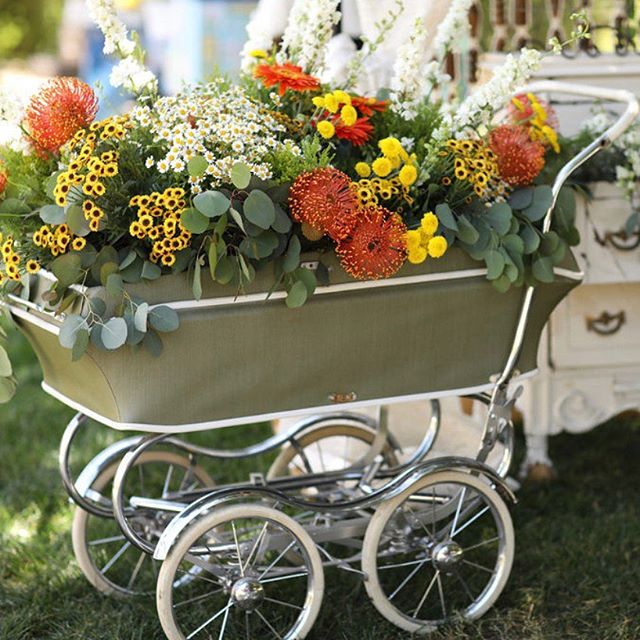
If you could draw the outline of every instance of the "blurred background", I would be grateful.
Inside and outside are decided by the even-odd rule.
[[[239,69],[239,53],[246,38],[245,28],[251,14],[258,4],[258,0],[115,0],[124,21],[138,32],[147,51],[149,65],[160,78],[162,90],[166,93],[176,92],[182,82],[206,79],[215,68],[229,73]],[[0,0],[0,86],[8,86],[21,94],[29,93],[45,78],[56,74],[77,75],[90,83],[100,83],[106,108],[116,109],[121,98],[110,89],[108,79],[111,61],[103,57],[101,35],[91,22],[83,0]],[[484,51],[517,49],[525,44],[544,47],[555,20],[566,27],[572,10],[587,6],[594,36],[587,55],[614,53],[634,56],[639,0],[478,0],[469,15],[473,23],[471,49],[474,56]],[[361,31],[357,15],[370,0],[343,0],[343,20],[339,28],[357,40]],[[261,0],[269,9],[262,15],[273,22],[272,30],[275,38],[282,32],[291,0]],[[425,6],[425,1],[407,0],[406,4]],[[376,12],[383,6],[382,0],[375,0]],[[475,80],[474,68],[466,71]]]

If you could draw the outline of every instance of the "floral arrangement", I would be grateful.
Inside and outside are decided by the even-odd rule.
[[[419,20],[398,55],[390,88],[370,96],[357,89],[357,80],[402,8],[395,8],[380,26],[380,35],[353,58],[343,81],[325,81],[327,44],[338,19],[337,0],[296,0],[281,46],[275,47],[251,24],[239,83],[220,77],[168,97],[158,95],[157,80],[144,64],[144,53],[116,15],[112,0],[88,0],[89,12],[105,35],[105,53],[120,56],[110,81],[137,96],[130,112],[97,120],[98,99],[93,89],[74,77],[50,80],[29,102],[21,114],[11,114],[0,104],[1,113],[15,122],[16,140],[0,149],[1,285],[7,294],[28,286],[29,276],[44,268],[55,276],[46,302],[59,313],[81,301],[83,312],[66,314],[59,340],[79,359],[89,344],[110,350],[141,344],[155,354],[161,349],[160,333],[177,329],[177,314],[167,307],[154,307],[128,293],[127,285],[187,271],[195,298],[201,297],[203,277],[241,292],[260,269],[273,273],[273,289],[285,288],[288,307],[301,306],[328,277],[322,256],[334,252],[346,272],[356,279],[388,278],[408,263],[440,259],[454,244],[487,266],[487,277],[499,289],[553,279],[553,266],[562,259],[567,245],[577,242],[568,205],[553,229],[544,235],[540,223],[552,200],[544,167],[560,150],[556,118],[550,106],[530,93],[510,99],[538,65],[543,54],[524,48],[519,56],[511,56],[488,83],[469,96],[448,96],[451,88],[444,69],[446,57],[464,36],[469,0],[455,0],[435,37],[434,60],[425,59],[426,27]],[[307,250],[320,255],[320,267],[314,272],[301,267],[301,254]],[[101,296],[88,297],[87,287],[103,286]],[[586,36],[580,29],[572,38]],[[0,376],[11,372],[0,366]]]

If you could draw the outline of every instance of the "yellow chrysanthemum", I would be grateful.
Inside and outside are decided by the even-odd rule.
[[[388,158],[384,157],[375,160],[372,164],[372,168],[374,173],[378,176],[382,177],[386,177],[391,172],[392,168],[391,163]]]
[[[416,249],[420,247],[422,238],[419,230],[408,230],[405,237],[407,249],[410,250]]]
[[[399,156],[403,150],[402,146],[398,139],[394,137],[387,137],[379,141],[378,145],[384,156],[388,158],[395,158]]]
[[[317,96],[312,98],[312,103],[318,108],[324,108],[325,104],[324,98],[320,96]]]
[[[371,167],[365,162],[358,162],[355,166],[355,170],[358,175],[363,178],[368,178],[371,174]]]
[[[407,254],[408,261],[413,264],[419,264],[425,261],[428,254],[427,249],[421,246],[410,249]]]
[[[437,216],[431,212],[426,212],[421,221],[421,228],[424,232],[430,236],[432,236],[436,233],[438,226],[439,222]]]
[[[341,121],[347,126],[353,126],[357,120],[357,110],[352,106],[347,104],[342,107],[340,114]]]
[[[446,252],[448,248],[448,244],[446,240],[443,236],[438,236],[429,240],[427,251],[429,256],[433,258],[439,258],[443,256]]]
[[[406,187],[408,187],[415,183],[417,176],[417,169],[412,165],[404,165],[400,171],[398,176],[401,184]]]
[[[339,105],[337,98],[332,94],[326,94],[324,97],[324,108],[328,111],[333,114],[338,111]]]
[[[352,102],[349,94],[342,90],[333,90],[333,96],[337,99],[340,104],[351,105]]]
[[[335,129],[334,125],[330,122],[326,120],[317,123],[317,129],[320,134],[323,138],[328,139],[332,138],[335,134]]]

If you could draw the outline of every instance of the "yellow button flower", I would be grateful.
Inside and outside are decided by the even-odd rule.
[[[263,49],[255,49],[250,52],[250,56],[254,58],[263,59],[268,57],[268,53]]]
[[[448,244],[446,240],[443,236],[438,236],[431,239],[428,244],[427,251],[429,256],[433,258],[439,258],[443,256],[446,252],[448,248]]]
[[[403,186],[408,187],[415,183],[417,176],[417,169],[412,165],[404,165],[400,171],[398,176],[400,181]]]
[[[326,94],[324,97],[324,108],[331,113],[335,113],[338,111],[339,105],[338,101],[333,94]]]
[[[386,158],[377,158],[372,164],[372,169],[376,175],[382,177],[386,177],[391,172],[392,168],[391,162]]]
[[[421,234],[419,230],[408,230],[405,236],[406,246],[410,251],[416,249],[420,247],[422,239]]]
[[[333,93],[334,96],[338,101],[341,104],[351,105],[351,98],[348,93],[342,90],[335,90]]]
[[[388,158],[395,158],[399,156],[403,150],[401,144],[397,138],[393,137],[387,137],[379,141],[378,145],[384,156]]]
[[[424,232],[430,236],[433,236],[437,230],[439,222],[437,216],[431,212],[426,212],[421,221],[421,228]]]
[[[358,162],[355,166],[355,170],[358,175],[363,178],[368,178],[371,174],[371,167],[365,162]]]
[[[344,105],[341,110],[340,116],[343,123],[347,126],[352,126],[357,120],[357,111],[353,106],[349,105]]]
[[[427,249],[420,246],[409,250],[407,256],[409,262],[413,264],[419,264],[425,261],[427,257]]]
[[[318,123],[317,125],[317,129],[321,136],[326,139],[329,139],[333,137],[335,133],[335,128],[333,124],[326,120]]]

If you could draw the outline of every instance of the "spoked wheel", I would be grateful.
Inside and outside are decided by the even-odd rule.
[[[388,620],[402,629],[419,634],[429,633],[444,623],[461,619],[471,620],[480,617],[494,604],[507,582],[512,566],[515,542],[512,521],[507,506],[498,493],[478,477],[458,471],[442,471],[425,476],[380,506],[372,518],[364,538],[362,567],[369,579],[365,582],[367,591],[378,611]]]
[[[268,480],[279,477],[348,470],[366,457],[377,436],[375,430],[354,424],[341,424],[337,423],[319,426],[295,438],[294,442],[285,444],[280,453],[271,466],[267,475]],[[393,466],[399,464],[392,446],[387,441],[381,451],[386,465]]]
[[[323,569],[319,553],[308,533],[293,519],[271,507],[257,504],[237,504],[215,509],[188,527],[177,540],[161,566],[157,584],[157,608],[162,627],[169,640],[216,638],[220,640],[233,638],[295,640],[305,638],[319,613],[324,589]],[[194,576],[187,584],[175,591],[175,582],[185,575]],[[289,551],[294,551],[295,563],[288,559]]]
[[[125,538],[114,519],[97,517],[77,506],[72,525],[72,540],[74,552],[81,569],[91,584],[100,591],[108,595],[131,596],[153,593],[158,571],[158,564],[151,557],[137,549]],[[213,486],[213,481],[203,468],[194,464],[186,457],[167,451],[147,451],[140,456],[127,483],[128,494],[160,499],[172,493],[202,487]],[[168,521],[166,513],[141,512],[132,517],[132,524],[142,537],[155,544]],[[91,485],[90,498],[105,507],[110,508],[112,482],[119,464],[115,462],[99,475]]]

